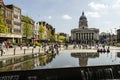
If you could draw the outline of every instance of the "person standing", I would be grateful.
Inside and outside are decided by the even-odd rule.
[[[6,42],[4,43],[7,50],[8,50],[9,46],[10,45]]]
[[[4,51],[5,44],[6,43],[2,42],[1,47],[1,55],[5,54],[5,49]]]
[[[20,50],[22,50],[22,42],[20,45]]]

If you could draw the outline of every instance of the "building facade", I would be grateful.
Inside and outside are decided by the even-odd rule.
[[[59,33],[59,36],[64,36],[65,38],[65,42],[69,42],[69,34],[65,33],[61,33],[63,32]]]
[[[20,20],[21,13],[21,9],[18,7],[14,5],[5,5],[3,1],[4,0],[0,0],[0,10],[2,11],[3,15],[2,14],[5,23],[5,27],[9,28],[8,29],[7,34],[1,33],[0,34],[0,42],[3,41],[9,41],[16,42],[16,43],[20,42],[22,38],[21,29],[21,18]]]
[[[71,39],[74,43],[75,42],[82,44],[89,44],[97,42],[99,39],[99,29],[93,28],[88,28],[88,22],[86,16],[85,17],[84,12],[82,12],[82,15],[79,20],[79,28],[72,29],[71,32]]]
[[[24,21],[25,17],[29,19],[29,23],[28,23],[30,27],[30,34],[32,34],[28,37],[29,41],[33,42],[35,37],[36,37],[35,29],[36,29],[35,25],[35,21],[31,18],[30,17],[21,15],[21,30],[22,36],[22,40],[25,42],[26,35],[24,34],[26,34],[24,29],[25,29],[24,23],[25,25],[25,19]]]
[[[44,21],[41,21],[37,23],[38,34],[40,39],[40,40],[51,41],[54,39],[55,29],[56,28],[54,28],[49,24]]]
[[[17,43],[22,41],[22,37],[21,28],[21,9],[18,7],[14,5],[7,5],[5,6],[13,11],[13,17],[12,21],[13,25],[13,29],[11,31],[13,35],[14,33],[14,38],[13,36],[14,42],[16,42]]]
[[[14,30],[13,28],[12,33],[17,34],[21,34],[21,17],[20,19],[21,15],[21,9],[18,7],[14,5],[7,5],[5,6],[13,11],[13,24]]]
[[[117,32],[117,42],[120,42],[120,29],[118,29]]]

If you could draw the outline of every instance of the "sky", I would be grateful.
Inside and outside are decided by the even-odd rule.
[[[88,27],[91,28],[98,28],[101,34],[101,32],[103,32],[116,33],[116,29],[119,29],[120,27],[120,0],[4,0],[5,5],[13,4],[19,7],[22,11],[22,15],[28,16],[30,17],[37,22],[40,21],[44,21],[52,25],[56,30],[56,32],[62,32],[66,33],[70,35],[71,33],[71,29],[78,28],[79,23],[79,19],[82,14],[83,10],[88,21]]]

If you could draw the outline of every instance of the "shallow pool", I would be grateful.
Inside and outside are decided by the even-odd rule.
[[[2,65],[9,62],[9,65],[4,66],[0,68],[0,71],[18,70],[26,70],[37,69],[52,68],[56,68],[71,67],[77,67],[92,66],[107,65],[109,65],[120,64],[120,53],[114,53],[116,52],[112,53],[114,52],[110,53],[71,53],[67,52],[63,53],[64,52],[57,54],[45,54],[40,56],[36,58],[32,58],[22,61],[24,58],[22,57],[21,59],[19,56],[19,59],[14,59],[14,61],[17,63],[11,64],[10,61],[13,62],[13,60],[9,60],[4,61],[0,62],[0,65]],[[19,61],[20,59],[21,61],[21,62]],[[18,61],[15,61],[16,60]]]

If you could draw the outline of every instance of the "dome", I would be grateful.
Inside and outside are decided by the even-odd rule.
[[[82,12],[82,17],[81,15],[80,20],[87,19],[85,15],[84,16],[84,12]]]

